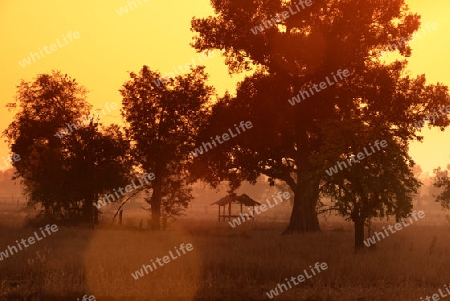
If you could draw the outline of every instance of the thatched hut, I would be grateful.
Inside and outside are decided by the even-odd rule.
[[[257,202],[245,194],[238,196],[234,193],[232,193],[211,204],[212,205],[218,205],[218,220],[220,221],[222,216],[224,222],[227,216],[229,220],[235,217],[239,217],[239,215],[232,215],[231,212],[232,204],[240,204],[240,213],[243,213],[243,206],[249,207],[253,207],[252,210],[252,220],[254,217],[254,210],[255,206],[260,206],[261,204]],[[227,205],[228,207],[228,215],[224,212]],[[223,212],[220,211],[223,206]]]

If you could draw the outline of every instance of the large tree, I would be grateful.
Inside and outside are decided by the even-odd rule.
[[[228,148],[221,148],[222,154],[210,152],[211,160],[201,168],[206,179],[212,183],[228,178],[236,185],[244,180],[254,182],[260,173],[269,176],[272,183],[275,179],[288,183],[295,195],[293,209],[289,225],[285,233],[296,231],[315,231],[320,230],[316,212],[321,184],[324,174],[322,170],[317,170],[316,158],[324,144],[322,123],[343,120],[362,114],[370,127],[381,123],[386,128],[398,128],[397,134],[404,144],[409,140],[419,139],[412,124],[422,117],[417,115],[439,108],[448,101],[447,88],[440,85],[426,87],[424,76],[412,79],[404,74],[406,62],[397,62],[383,66],[376,54],[381,50],[393,49],[388,45],[408,41],[409,37],[419,26],[419,17],[409,12],[403,0],[355,0],[337,1],[321,0],[313,1],[311,6],[296,7],[294,1],[268,0],[211,0],[217,16],[192,20],[192,30],[199,34],[194,39],[193,45],[198,51],[220,49],[226,58],[230,73],[236,73],[254,68],[255,72],[238,85],[236,97],[223,97],[210,121],[210,133],[219,132],[230,125],[224,125],[224,120],[234,122],[244,118],[253,122],[254,128],[251,136],[246,139],[236,138]],[[337,80],[334,76],[339,69],[347,69],[351,76]],[[400,54],[408,57],[412,52],[406,42],[402,47],[398,47]],[[328,86],[312,92],[313,86],[331,80]],[[300,98],[299,91],[309,91],[309,96]],[[255,30],[255,26],[263,30]]]
[[[120,91],[123,97],[123,116],[126,121],[128,137],[132,140],[132,156],[137,166],[147,172],[155,173],[155,179],[146,186],[146,190],[151,191],[151,195],[147,200],[151,207],[152,218],[151,229],[160,230],[161,226],[160,221],[162,213],[166,216],[186,207],[188,203],[192,198],[191,191],[188,185],[190,179],[187,168],[190,160],[190,153],[193,149],[196,135],[208,116],[208,108],[213,89],[205,84],[207,77],[203,67],[197,67],[187,74],[166,80],[164,85],[155,84],[161,77],[160,73],[151,70],[146,65],[137,74],[130,72],[130,80],[125,83]]]
[[[30,205],[41,205],[43,214],[53,219],[65,221],[83,220],[91,223],[96,221],[98,212],[93,205],[101,193],[126,185],[129,168],[126,158],[129,145],[120,132],[118,126],[111,126],[102,133],[94,117],[89,115],[90,106],[86,101],[86,89],[68,76],[55,71],[50,74],[41,74],[32,82],[22,81],[18,87],[16,102],[8,104],[9,108],[17,110],[14,120],[4,132],[11,146],[11,152],[20,155],[21,160],[14,162],[15,177],[22,179],[26,191],[29,195]],[[64,127],[71,127],[71,132],[64,135],[57,135]]]

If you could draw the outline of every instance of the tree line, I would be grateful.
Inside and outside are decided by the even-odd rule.
[[[141,188],[149,193],[145,200],[151,205],[152,229],[160,229],[161,214],[171,215],[180,213],[192,199],[190,184],[199,180],[215,187],[226,180],[234,191],[243,182],[255,183],[260,175],[268,176],[270,185],[283,182],[293,191],[294,201],[290,221],[284,233],[319,231],[318,212],[323,211],[321,197],[331,197],[334,205],[324,210],[335,210],[355,224],[355,248],[363,249],[364,225],[369,218],[393,216],[398,220],[412,211],[412,199],[420,186],[412,171],[415,163],[408,153],[410,141],[423,141],[420,130],[414,125],[421,116],[450,104],[448,87],[439,83],[427,85],[425,74],[413,77],[406,72],[407,59],[412,53],[410,45],[395,50],[402,57],[390,63],[382,62],[377,54],[401,37],[409,36],[420,27],[420,16],[409,11],[403,0],[359,0],[337,1],[317,0],[306,10],[302,10],[255,35],[250,30],[290,5],[284,1],[225,0],[211,2],[216,14],[207,18],[192,18],[191,29],[195,34],[191,45],[199,52],[220,51],[231,74],[254,71],[236,86],[236,94],[216,95],[213,87],[206,84],[208,76],[202,66],[189,69],[189,73],[166,79],[163,85],[151,84],[162,77],[159,72],[145,65],[138,73],[130,72],[130,79],[121,87],[123,126],[102,127],[94,115],[88,125],[60,139],[54,135],[76,119],[90,114],[91,107],[86,100],[86,89],[69,76],[57,71],[40,75],[32,82],[22,81],[18,87],[16,101],[8,106],[18,110],[14,120],[4,132],[14,153],[20,154],[22,160],[15,163],[16,176],[21,178],[33,203],[42,205],[44,213],[58,219],[78,219],[97,222],[98,209],[93,206],[101,194],[126,185],[141,171],[153,172],[157,178]],[[329,166],[357,152],[376,140],[386,141],[389,147],[369,156],[359,163],[330,176],[325,172]],[[198,156],[191,155],[203,142],[211,140],[243,120],[251,120],[252,129]],[[348,69],[349,76],[292,106],[289,101],[295,95],[320,82],[335,70]],[[449,204],[450,186],[447,171],[437,170],[436,185],[445,189],[439,201]],[[450,122],[448,116],[443,116],[427,125],[444,129]]]

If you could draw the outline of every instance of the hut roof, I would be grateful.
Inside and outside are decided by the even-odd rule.
[[[210,205],[215,205],[224,206],[230,203],[235,202],[241,203],[246,206],[257,206],[262,205],[245,194],[238,196],[235,194],[231,194],[227,196],[226,196],[215,202]]]

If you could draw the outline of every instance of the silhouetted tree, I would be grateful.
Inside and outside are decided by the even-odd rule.
[[[83,208],[82,213],[83,219],[88,221],[93,217],[94,223],[98,223],[98,208],[92,205],[98,201],[106,193],[111,193],[115,189],[124,188],[134,177],[131,173],[131,162],[128,156],[130,147],[129,142],[123,135],[120,127],[116,125],[112,125],[106,128],[102,131],[99,131],[98,124],[91,123],[89,127],[80,130],[75,133],[75,137],[76,141],[69,141],[67,147],[71,154],[66,160],[70,168],[68,171],[68,177],[71,181],[69,191],[74,192],[73,199],[83,200]]]
[[[324,144],[323,124],[330,121],[337,122],[358,116],[370,126],[399,129],[394,133],[386,133],[401,140],[402,145],[413,139],[421,140],[412,124],[422,118],[421,114],[438,109],[448,102],[447,87],[440,85],[426,86],[424,75],[413,79],[403,73],[407,62],[397,62],[387,65],[382,64],[376,54],[382,50],[388,51],[389,44],[403,43],[419,26],[419,17],[409,12],[403,0],[364,0],[336,1],[318,0],[298,11],[293,1],[268,0],[212,0],[217,16],[192,20],[192,30],[199,34],[192,44],[199,51],[219,49],[225,55],[230,74],[247,70],[256,69],[255,73],[238,85],[236,97],[225,96],[218,104],[210,121],[210,129],[204,136],[224,130],[236,121],[249,120],[255,125],[250,136],[234,138],[228,145],[207,154],[209,161],[196,169],[211,183],[226,179],[230,180],[235,187],[243,180],[254,182],[260,173],[269,176],[271,184],[276,179],[287,183],[295,194],[292,215],[285,233],[296,231],[318,231],[319,227],[316,210],[318,203],[320,187],[325,175],[315,161]],[[340,69],[347,69],[351,76],[335,81],[333,76]],[[409,57],[411,50],[406,42],[402,47],[397,47],[401,55]],[[318,92],[312,85],[332,81]],[[439,119],[433,126],[446,126],[448,119]],[[278,16],[275,21],[275,13],[287,12],[287,18]],[[262,29],[255,31],[255,25]]]
[[[155,179],[149,183],[147,190],[152,190],[151,197],[146,200],[151,206],[152,217],[151,230],[161,230],[160,221],[162,210],[165,216],[179,212],[179,208],[186,208],[188,203],[192,198],[190,189],[187,185],[190,181],[187,168],[198,130],[205,122],[208,111],[208,105],[213,89],[205,84],[207,77],[203,67],[197,67],[188,74],[169,79],[162,85],[156,83],[161,76],[158,72],[151,71],[148,66],[143,66],[139,74],[130,73],[131,80],[125,83],[120,91],[123,97],[123,107],[122,114],[127,123],[127,132],[132,142],[132,155],[137,165],[145,171],[155,173]]]
[[[29,196],[30,205],[42,205],[44,214],[56,220],[83,219],[89,222],[96,221],[98,211],[93,209],[93,203],[101,193],[125,184],[129,169],[126,159],[129,144],[122,136],[117,126],[110,126],[103,134],[99,132],[98,123],[94,121],[94,117],[87,118],[87,125],[82,125],[82,116],[88,116],[90,107],[85,98],[86,89],[67,76],[55,71],[50,74],[41,74],[32,82],[22,81],[18,88],[16,102],[8,104],[9,108],[18,110],[13,121],[4,132],[11,146],[12,153],[20,154],[21,160],[14,163],[15,177],[21,179]],[[71,127],[72,132],[65,135],[57,135],[66,126]]]
[[[411,167],[414,163],[408,153],[407,143],[395,138],[396,129],[372,127],[358,124],[354,120],[326,125],[325,142],[321,153],[317,158],[317,162],[324,162],[331,165],[318,167],[324,172],[328,169],[327,175],[321,188],[323,195],[332,197],[333,207],[340,215],[354,222],[355,232],[355,252],[364,249],[364,226],[366,221],[371,218],[384,218],[391,215],[395,215],[397,220],[408,215],[413,207],[412,200],[420,184],[415,178]],[[334,171],[328,168],[332,167],[338,161],[339,165],[334,166]],[[358,161],[358,154],[364,159]]]
[[[433,186],[438,188],[442,190],[440,192],[439,194],[434,197],[436,197],[436,201],[441,203],[442,208],[446,209],[450,209],[450,178],[449,174],[450,168],[450,163],[447,167],[447,170],[442,170],[440,167],[434,170],[435,177],[434,181]]]

